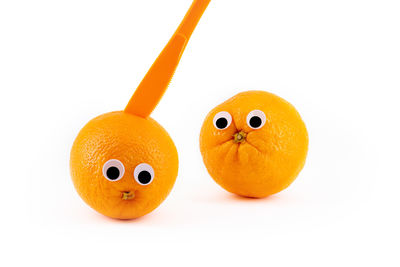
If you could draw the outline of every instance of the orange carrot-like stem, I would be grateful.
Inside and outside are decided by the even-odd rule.
[[[165,92],[169,84],[178,65],[186,45],[206,8],[211,0],[195,0],[178,28],[168,43],[154,63],[136,90],[125,109],[125,112],[145,118],[150,115],[157,105]]]

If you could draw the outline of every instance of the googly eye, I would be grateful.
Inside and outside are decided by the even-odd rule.
[[[108,161],[103,165],[103,176],[108,180],[114,182],[119,180],[123,177],[125,170],[124,166],[120,161],[115,159],[112,159]]]
[[[149,164],[143,163],[137,166],[134,171],[134,177],[136,181],[137,182],[141,185],[148,185],[153,181],[154,177],[154,171],[152,167]]]
[[[253,129],[259,129],[263,127],[266,122],[266,116],[263,111],[258,110],[254,110],[250,112],[247,117],[247,124]]]
[[[229,127],[232,122],[232,117],[228,112],[224,111],[223,111],[216,114],[213,120],[214,126],[219,130],[223,130]]]

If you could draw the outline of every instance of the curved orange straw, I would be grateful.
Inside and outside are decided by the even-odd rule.
[[[187,43],[205,10],[211,0],[195,0],[183,20],[174,34],[166,46],[156,60],[136,90],[125,109],[125,112],[145,118],[150,115],[157,105],[165,92],[171,80],[178,65]]]

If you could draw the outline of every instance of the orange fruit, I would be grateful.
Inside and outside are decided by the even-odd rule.
[[[304,123],[296,109],[289,103],[276,95],[262,91],[248,91],[237,95],[213,109],[206,118],[201,130],[200,139],[200,148],[206,168],[214,180],[222,187],[229,192],[246,197],[261,198],[280,192],[289,186],[296,178],[304,166],[308,149],[308,134]]]
[[[178,169],[178,156],[174,143],[167,133],[157,122],[150,118],[142,118],[121,111],[104,114],[90,121],[79,133],[72,147],[70,165],[72,180],[77,191],[84,201],[95,210],[109,217],[123,219],[130,219],[142,216],[150,212],[160,205],[170,192],[176,180]]]
[[[124,111],[108,113],[98,117],[89,122],[80,132],[73,145],[71,152],[70,165],[72,180],[77,191],[84,201],[97,211],[109,217],[121,219],[133,219],[147,214],[160,205],[170,192],[175,182],[178,170],[178,155],[173,142],[166,131],[155,121],[149,117],[157,105],[168,86],[177,67],[188,41],[201,17],[211,0],[195,0],[173,36],[158,57],[136,90]]]

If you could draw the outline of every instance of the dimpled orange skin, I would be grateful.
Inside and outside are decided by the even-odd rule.
[[[141,118],[121,111],[104,114],[92,120],[81,130],[72,147],[70,165],[72,179],[77,192],[87,204],[100,213],[113,218],[124,219],[130,219],[137,218],[149,213],[159,206],[168,195],[176,180],[178,169],[178,157],[175,145],[167,133],[157,122],[150,118]],[[102,167],[109,159],[116,159],[122,162],[125,168],[124,176],[118,181],[109,181],[103,176]],[[149,185],[143,186],[136,182],[134,178],[134,168],[141,163],[148,163],[154,170],[154,180]],[[122,199],[122,192],[134,192],[135,198],[127,200]]]
[[[200,148],[206,168],[214,180],[222,187],[232,193],[246,197],[259,198],[266,197],[284,190],[294,181],[305,164],[308,148],[308,134],[305,125],[296,109],[289,103],[276,95],[262,91],[248,91],[237,95],[218,106],[209,113],[202,127],[200,137]],[[247,115],[254,110],[262,110],[266,116],[266,124],[260,129],[253,129],[247,125]],[[213,121],[214,116],[221,111],[229,112],[232,117],[232,123],[226,130],[220,130],[215,127]],[[242,143],[234,143],[234,134],[241,131],[248,134],[246,138]]]

